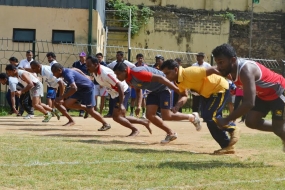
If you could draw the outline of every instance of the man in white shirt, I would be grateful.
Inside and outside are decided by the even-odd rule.
[[[200,52],[196,54],[196,58],[197,62],[192,64],[192,66],[197,66],[207,68],[211,67],[212,66],[208,63],[204,61],[205,55],[203,52]]]
[[[46,94],[47,104],[52,108],[54,108],[54,102],[56,97],[57,89],[58,88],[54,88],[48,85],[47,88],[47,96]],[[48,52],[46,55],[48,61],[50,65],[50,68],[53,64],[58,63],[56,60],[56,55],[52,52]]]
[[[107,67],[108,67],[113,70],[113,69],[117,63],[123,62],[124,63],[130,68],[132,68],[136,67],[135,65],[127,60],[124,60],[124,53],[122,51],[118,51],[116,55],[116,59],[118,59],[114,61],[107,65]]]
[[[197,62],[191,65],[194,66],[202,67],[206,68],[210,68],[211,66],[210,64],[204,61],[205,54],[202,52],[198,52],[200,53],[196,54],[196,58]],[[201,111],[199,110],[200,104],[200,95],[196,93],[192,93],[192,112],[197,112]]]
[[[19,96],[24,93],[25,93],[29,92],[31,96],[32,100],[33,107],[37,110],[44,114],[44,118],[43,122],[48,122],[51,118],[52,116],[50,112],[54,110],[41,102],[40,97],[43,96],[43,87],[41,82],[31,73],[24,70],[18,70],[15,66],[10,64],[11,65],[7,65],[5,71],[6,69],[7,74],[12,77],[17,77],[20,82],[24,85],[24,88],[20,90],[16,91],[16,95]],[[54,114],[58,114],[56,113],[54,112]]]
[[[29,49],[26,53],[26,59],[21,60],[18,66],[18,69],[22,69],[27,71],[29,72],[33,72],[30,66],[30,64],[33,60],[33,52],[30,50]]]
[[[39,74],[43,77],[43,80],[47,83],[48,89],[51,89],[51,92],[48,91],[47,94],[47,98],[49,97],[52,102],[52,105],[48,107],[51,107],[54,113],[56,112],[57,114],[55,115],[59,116],[59,112],[55,107],[54,109],[54,104],[56,96],[57,89],[59,88],[60,94],[61,96],[64,92],[64,83],[62,79],[61,78],[57,79],[57,78],[53,76],[53,74],[51,70],[51,66],[45,65],[43,65],[36,61],[32,61],[30,65],[31,65],[31,69],[32,69],[34,73]]]
[[[127,66],[128,64],[128,67],[132,68],[137,67],[134,64],[126,60],[124,60],[124,53],[121,51],[117,51],[116,55],[116,59],[118,60],[115,60],[107,65],[107,67],[108,67],[113,70],[113,69],[117,63],[124,62]],[[110,98],[109,101],[109,109],[108,113],[103,117],[112,117],[113,113],[113,105],[112,98]]]
[[[46,55],[48,61],[50,65],[50,68],[53,64],[58,63],[56,60],[56,55],[52,52],[48,52]]]
[[[113,100],[114,105],[113,114],[112,116],[114,121],[115,121],[128,128],[132,130],[132,131],[129,136],[136,136],[139,134],[139,130],[132,123],[144,125],[149,131],[151,133],[152,133],[150,128],[149,127],[149,121],[147,120],[143,120],[130,116],[125,116],[128,100],[130,96],[130,91],[129,87],[125,81],[121,82],[118,80],[114,72],[109,68],[100,65],[100,64],[97,58],[90,56],[88,56],[86,60],[87,66],[88,71],[94,76],[96,80],[100,85],[101,86],[106,87],[106,89],[110,95]]]

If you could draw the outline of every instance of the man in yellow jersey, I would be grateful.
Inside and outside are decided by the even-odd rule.
[[[201,115],[204,120],[207,124],[207,126],[212,136],[216,141],[220,145],[221,149],[214,151],[214,154],[231,154],[235,153],[234,144],[238,141],[240,134],[240,130],[238,127],[229,125],[223,129],[218,128],[215,118],[222,117],[222,111],[227,99],[229,92],[229,84],[226,79],[220,76],[216,75],[217,71],[215,68],[208,68],[192,67],[184,68],[180,66],[176,61],[172,60],[166,60],[161,66],[160,68],[164,73],[169,80],[175,82],[178,87],[181,94],[177,103],[173,108],[173,112],[176,112],[186,103],[188,94],[187,93],[188,89],[195,92],[201,96]],[[227,132],[229,133],[230,137],[228,137]]]

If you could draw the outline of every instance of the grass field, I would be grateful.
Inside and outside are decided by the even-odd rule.
[[[125,137],[130,131],[107,119],[112,126],[111,130],[104,132],[95,131],[101,126],[96,121],[90,118],[86,120],[76,117],[77,125],[68,128],[60,126],[66,122],[65,117],[58,121],[53,118],[47,125],[41,122],[41,117],[26,121],[21,118],[11,117],[0,117],[0,165],[1,169],[0,176],[0,189],[284,189],[285,185],[284,161],[285,155],[282,151],[281,141],[273,134],[260,132],[248,129],[242,123],[242,137],[236,147],[238,152],[234,155],[225,155],[221,156],[211,155],[213,151],[219,148],[213,140],[204,124],[201,132],[196,132],[188,122],[166,122],[170,127],[178,132],[180,138],[166,145],[160,145],[159,141],[164,138],[164,133],[153,126],[153,134],[149,135],[144,127],[138,126],[141,132],[137,138],[129,138]]]

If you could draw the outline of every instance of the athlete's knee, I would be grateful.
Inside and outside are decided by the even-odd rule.
[[[245,121],[245,125],[250,128],[255,129],[259,128],[258,127],[258,122],[256,120],[248,119],[248,117]]]
[[[120,120],[120,116],[118,115],[114,115],[114,113],[112,117],[114,121],[118,122]]]
[[[172,113],[166,115],[162,115],[162,119],[165,121],[171,121],[172,119],[171,120],[171,115]]]
[[[150,113],[146,113],[146,118],[151,121],[152,119],[153,121],[154,117],[156,117],[154,114]]]

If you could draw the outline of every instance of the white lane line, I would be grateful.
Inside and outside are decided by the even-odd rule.
[[[33,161],[29,163],[19,164],[0,164],[0,167],[24,167],[41,166],[58,165],[89,165],[105,163],[125,163],[134,162],[138,163],[143,162],[165,162],[174,161],[170,159],[160,160],[152,160],[144,159],[142,160],[106,160],[90,162],[79,161],[67,162],[61,161],[53,162],[49,162]]]

